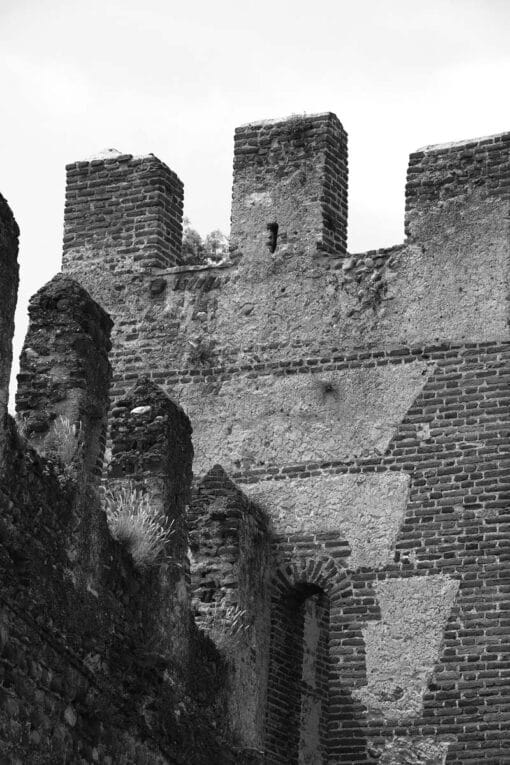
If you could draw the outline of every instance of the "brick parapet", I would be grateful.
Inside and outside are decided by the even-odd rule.
[[[131,155],[114,154],[108,158],[68,164],[64,226],[63,269],[67,271],[74,271],[86,268],[89,262],[100,258],[110,270],[127,270],[130,266],[138,269],[173,266],[181,263],[183,192],[183,185],[175,173],[153,155],[138,157]]]
[[[414,215],[438,204],[457,198],[465,201],[475,191],[481,198],[494,197],[506,201],[510,201],[510,133],[503,133],[494,136],[457,143],[426,147],[411,154],[407,173],[406,196],[406,233],[410,234],[410,226]]]
[[[278,242],[309,249],[311,254],[320,253],[339,256],[345,255],[347,231],[347,135],[334,113],[325,113],[314,115],[296,115],[280,121],[261,121],[236,128],[234,140],[234,174],[232,220],[232,245],[242,253],[249,246],[248,237],[253,233],[247,224],[245,205],[252,206],[263,198],[262,205],[266,218],[258,225],[269,224],[274,220],[278,225]],[[293,206],[294,210],[286,210],[283,200],[284,194]],[[248,186],[254,192],[253,197],[247,198]]]

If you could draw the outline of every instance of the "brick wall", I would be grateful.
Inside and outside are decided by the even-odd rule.
[[[232,220],[232,244],[238,256],[253,257],[258,249],[271,249],[269,225],[277,223],[273,252],[284,247],[288,257],[296,257],[310,264],[310,257],[322,254],[338,257],[345,253],[347,234],[347,135],[335,115],[325,113],[309,116],[297,115],[281,121],[267,121],[245,125],[236,129],[234,141],[234,170]],[[299,253],[305,253],[305,258],[299,257]]]
[[[508,201],[510,197],[510,163],[509,158],[510,134],[506,133],[490,137],[439,146],[429,146],[412,153],[409,160],[406,189],[406,233],[411,234],[413,220],[417,215],[438,204],[457,198],[464,203],[474,193],[483,198],[490,197],[500,198]]]
[[[111,271],[124,270],[131,265],[140,268],[172,266],[180,262],[182,233],[183,186],[178,177],[163,163],[152,155],[137,157],[112,151],[104,157],[67,165],[67,180],[64,237],[64,268],[86,269],[90,262],[99,258]]]

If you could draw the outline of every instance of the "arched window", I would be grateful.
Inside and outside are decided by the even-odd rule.
[[[271,624],[271,639],[266,720],[266,755],[268,763],[298,763],[302,765],[323,765],[327,760],[326,750],[329,692],[329,661],[328,642],[330,605],[328,596],[316,585],[299,584],[283,595],[278,603],[274,603]]]
[[[366,724],[363,706],[352,698],[352,689],[366,682],[365,654],[361,631],[354,612],[350,582],[344,571],[339,572],[331,558],[321,558],[285,565],[275,573],[271,605],[271,634],[265,722],[265,765],[323,765],[340,762],[362,762],[366,755]]]

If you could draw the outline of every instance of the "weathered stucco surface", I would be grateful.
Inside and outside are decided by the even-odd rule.
[[[390,472],[382,474],[347,474],[303,480],[268,481],[243,485],[243,491],[271,517],[275,533],[286,534],[303,531],[310,532],[338,531],[348,542],[352,552],[346,564],[353,569],[363,566],[375,568],[390,563],[394,543],[405,513],[409,486],[409,477],[406,473]]]
[[[388,720],[396,720],[418,716],[422,709],[423,696],[435,664],[438,659],[444,630],[458,590],[459,582],[443,574],[428,576],[421,576],[404,579],[390,579],[376,583],[375,590],[381,611],[381,622],[368,622],[363,631],[366,646],[367,686],[353,692],[368,708],[370,712],[380,713]]]
[[[195,471],[200,475],[218,461],[227,469],[245,468],[320,460],[349,460],[361,455],[383,454],[404,414],[427,380],[429,368],[425,363],[416,361],[408,364],[283,377],[267,375],[254,379],[247,375],[222,382],[176,386],[173,393],[190,417],[200,423],[194,435]]]

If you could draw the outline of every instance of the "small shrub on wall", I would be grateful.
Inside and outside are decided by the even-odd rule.
[[[166,549],[174,533],[173,522],[163,517],[153,509],[150,503],[150,497],[131,482],[126,485],[118,486],[103,491],[103,507],[105,511],[109,528],[112,536],[126,548],[130,554],[136,567],[142,570],[157,565],[165,556]]]
[[[239,608],[239,606],[230,606],[226,607],[219,603],[214,603],[198,618],[199,626],[211,639],[219,650],[227,651],[235,649],[242,643],[248,629],[248,625],[245,620],[246,615],[246,611]]]

